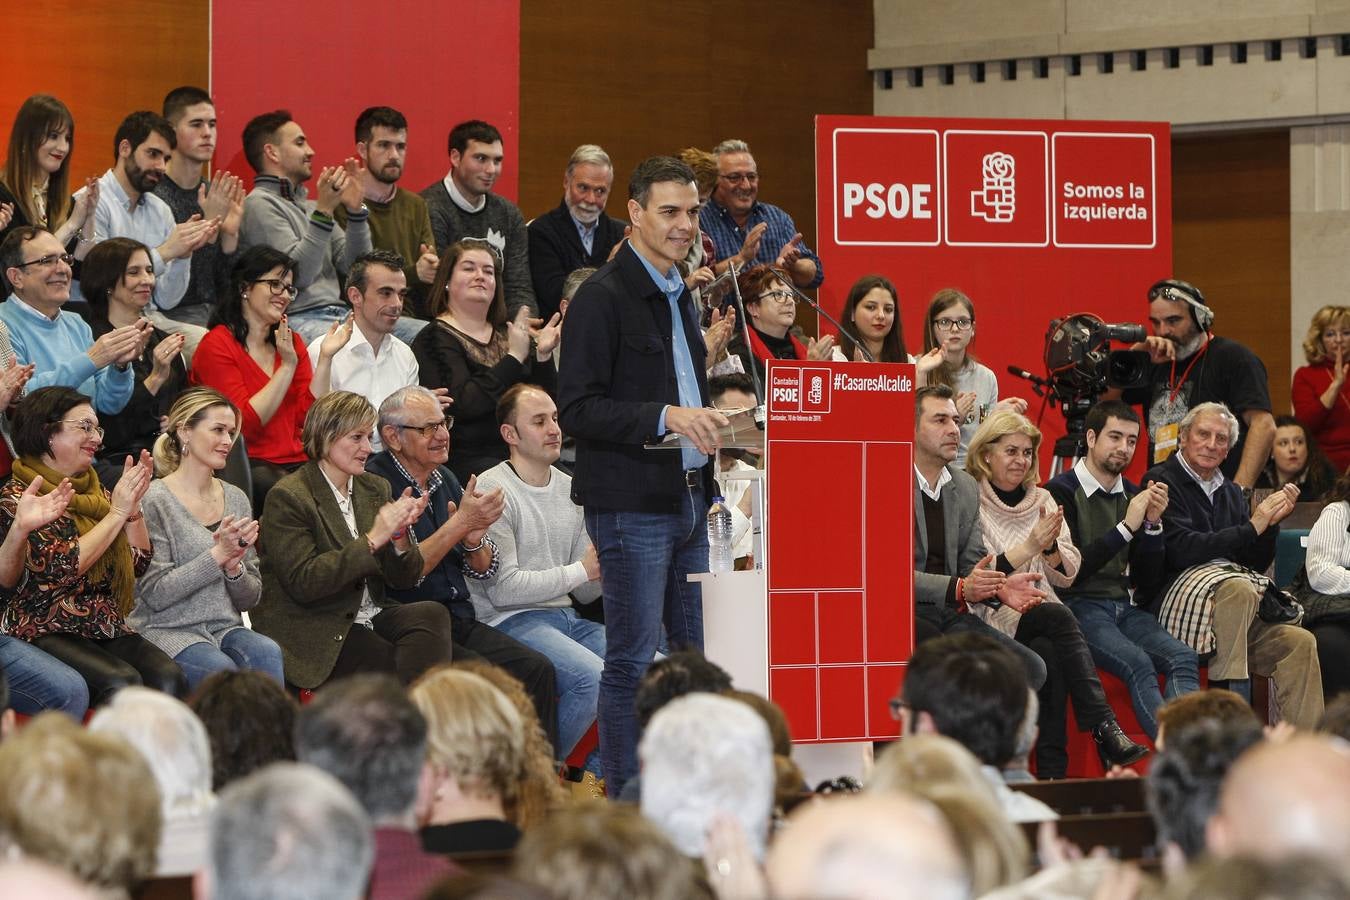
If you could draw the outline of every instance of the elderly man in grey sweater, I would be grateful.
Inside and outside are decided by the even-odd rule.
[[[469,580],[476,617],[548,657],[555,667],[559,695],[559,753],[569,754],[596,719],[600,677],[605,653],[604,627],[580,617],[571,607],[571,596],[588,603],[598,598],[600,571],[597,555],[585,531],[582,509],[570,500],[571,477],[553,466],[562,448],[555,401],[539,387],[522,383],[505,392],[496,409],[502,437],[509,447],[510,458],[478,476],[479,491],[502,487],[505,503],[503,513],[487,533],[498,545],[500,567],[490,581]]]

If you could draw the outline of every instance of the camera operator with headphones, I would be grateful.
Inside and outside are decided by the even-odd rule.
[[[1149,466],[1160,464],[1178,449],[1179,425],[1188,410],[1204,402],[1222,402],[1243,421],[1238,443],[1231,448],[1221,468],[1224,477],[1235,482],[1249,501],[1253,485],[1269,456],[1276,432],[1265,366],[1249,348],[1231,339],[1212,336],[1211,327],[1215,316],[1200,290],[1187,282],[1169,279],[1157,282],[1149,289],[1151,335],[1132,349],[1149,351],[1152,368],[1148,386],[1124,391],[1125,402],[1144,405],[1149,439]]]

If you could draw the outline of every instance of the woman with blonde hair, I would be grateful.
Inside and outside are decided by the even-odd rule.
[[[225,467],[241,427],[240,411],[221,394],[209,388],[192,388],[181,394],[169,409],[164,431],[155,442],[154,457],[157,478],[149,488],[141,506],[156,554],[138,584],[130,623],[181,666],[192,690],[213,672],[256,669],[284,684],[281,651],[274,641],[245,627],[240,614],[258,604],[262,588],[255,548],[260,525],[251,516],[250,500],[240,489],[216,477]]]
[[[1307,364],[1295,370],[1291,390],[1293,411],[1332,462],[1338,473],[1345,472],[1350,465],[1350,393],[1345,390],[1347,373],[1350,369],[1350,306],[1326,305],[1314,314],[1302,345]]]
[[[1037,751],[1038,773],[1041,777],[1064,777],[1066,766],[1062,690],[1071,698],[1079,727],[1092,732],[1106,767],[1135,763],[1149,751],[1124,735],[1105,696],[1090,651],[1073,614],[1054,594],[1054,587],[1072,586],[1082,559],[1074,544],[1064,514],[1046,489],[1039,486],[1037,454],[1043,435],[1025,416],[1010,410],[999,410],[984,421],[971,440],[965,468],[980,486],[980,522],[987,551],[995,556],[993,564],[1004,573],[1029,572],[1041,575],[1045,600],[1008,602],[995,609],[977,603],[971,611],[994,627],[1044,656],[1051,676],[1044,690]]]
[[[423,849],[432,853],[503,852],[513,850],[522,833],[507,817],[507,809],[517,800],[522,782],[526,779],[528,762],[524,720],[507,696],[478,674],[445,666],[427,672],[412,685],[409,695],[428,723],[426,766],[431,788],[418,811]]]

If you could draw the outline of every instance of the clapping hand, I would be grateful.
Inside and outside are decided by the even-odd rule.
[[[465,487],[458,506],[454,509],[452,517],[458,519],[466,527],[468,536],[479,536],[499,519],[504,509],[504,493],[501,487],[485,492],[477,489],[477,475],[471,475]]]
[[[1049,594],[1037,587],[1043,578],[1039,573],[1023,572],[1010,575],[997,596],[1006,605],[1020,613],[1024,613],[1044,601]]]
[[[712,311],[709,327],[704,333],[704,338],[706,353],[706,359],[711,363],[718,361],[725,351],[734,333],[736,315],[734,307],[728,307],[724,315],[718,308]]]
[[[248,517],[225,516],[220,522],[214,535],[214,542],[210,552],[219,567],[228,574],[237,569],[249,549],[256,541],[259,530],[259,522]]]
[[[419,497],[413,497],[411,487],[405,488],[400,496],[384,504],[377,512],[374,523],[367,536],[373,547],[379,549],[393,539],[395,534],[402,535],[419,519],[427,504],[430,495],[424,494]]]
[[[964,590],[965,600],[969,603],[979,602],[995,596],[1003,587],[1007,579],[1006,575],[994,567],[994,554],[989,554],[979,561],[964,580]]]
[[[1034,552],[1045,552],[1055,546],[1063,523],[1063,509],[1057,506],[1051,511],[1042,506],[1038,511],[1038,520],[1033,527],[1027,540]]]
[[[219,232],[231,236],[237,236],[242,219],[244,204],[245,192],[242,179],[224,170],[217,170],[209,182],[203,182],[198,188],[198,201],[205,219],[219,221]]]
[[[342,320],[333,322],[320,343],[320,359],[330,359],[347,344],[352,336],[354,324],[354,316],[349,312]]]
[[[24,386],[31,377],[35,369],[35,364],[30,363],[23,365],[12,364],[0,372],[0,410],[7,408],[21,396]]]
[[[528,320],[529,333],[535,345],[537,359],[543,361],[548,359],[554,348],[558,345],[561,335],[561,324],[562,318],[560,313],[554,313],[547,323],[538,318],[532,318]]]
[[[298,354],[295,348],[293,335],[289,325],[287,316],[283,315],[275,331],[275,341],[277,354],[282,364],[293,370],[298,363]]]
[[[139,460],[135,460],[130,454],[125,458],[123,472],[111,494],[111,512],[120,515],[125,519],[133,519],[140,515],[140,504],[151,483],[153,476],[153,464],[148,450],[142,450]]]
[[[62,479],[61,483],[45,495],[39,494],[45,482],[41,476],[36,476],[18,499],[13,527],[22,534],[27,535],[44,527],[59,518],[65,511],[74,495],[74,489],[69,479]]]
[[[422,243],[419,247],[419,254],[415,264],[415,269],[418,280],[430,285],[435,279],[435,275],[439,265],[439,258],[432,248]]]

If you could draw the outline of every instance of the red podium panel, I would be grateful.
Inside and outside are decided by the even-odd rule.
[[[913,647],[912,555],[914,518],[912,462],[914,366],[908,365],[771,361],[766,375],[767,569],[770,697],[785,710],[796,742],[827,743],[893,738],[898,730],[887,709]]]

